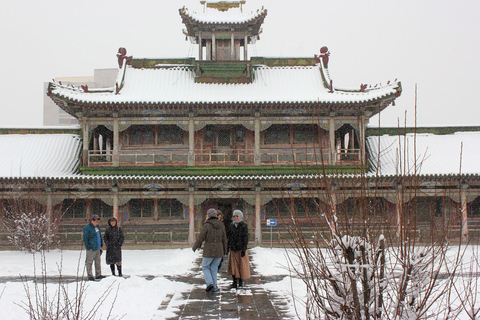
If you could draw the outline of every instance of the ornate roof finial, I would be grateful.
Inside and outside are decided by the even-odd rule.
[[[127,51],[126,50],[125,48],[121,47],[118,50],[117,56],[119,67],[120,68],[122,68],[123,64],[123,61],[126,60],[126,65],[130,65],[131,61],[133,57],[131,56],[126,56]]]
[[[328,65],[330,53],[328,49],[328,47],[324,46],[320,49],[320,57],[322,58],[323,64],[325,68],[328,68]]]
[[[227,11],[231,8],[240,8],[241,12],[243,4],[245,4],[246,0],[201,0],[200,3],[204,5],[206,4],[207,9],[208,8],[214,8],[218,10],[223,12]]]

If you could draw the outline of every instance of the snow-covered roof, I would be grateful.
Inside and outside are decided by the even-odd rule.
[[[208,9],[201,13],[190,11],[186,8],[182,8],[180,11],[181,15],[189,19],[193,22],[208,24],[240,24],[252,22],[266,15],[266,9],[258,9],[256,12],[244,13],[238,8],[232,8],[227,11],[221,11],[214,9]]]
[[[2,153],[0,157],[0,178],[27,178],[50,177],[65,177],[74,176],[79,164],[79,157],[81,150],[82,143],[79,135],[69,134],[6,134],[0,136],[0,149]]]
[[[126,68],[123,87],[118,94],[111,92],[103,92],[99,93],[85,92],[81,89],[69,87],[57,84],[52,84],[52,94],[78,102],[97,104],[129,104],[144,103],[161,104],[180,103],[191,104],[226,103],[358,103],[376,100],[396,93],[401,83],[395,82],[381,87],[360,92],[359,90],[342,91],[336,90],[332,92],[324,85],[320,64],[313,66],[279,67],[257,66],[253,69],[253,82],[245,84],[195,83],[195,72],[191,66],[153,69],[138,69],[131,67]]]
[[[480,132],[458,132],[454,134],[445,135],[423,134],[408,134],[405,136],[392,136],[388,135],[378,136],[371,136],[367,138],[367,144],[370,154],[370,160],[375,170],[378,169],[378,174],[386,176],[400,174],[439,175],[462,174],[480,174]]]
[[[80,129],[80,125],[76,124],[71,124],[73,125],[55,126],[34,125],[0,125],[0,129],[4,129],[23,130],[76,130]]]

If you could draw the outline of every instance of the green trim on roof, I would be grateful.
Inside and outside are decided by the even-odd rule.
[[[480,131],[480,126],[450,126],[448,127],[405,127],[401,127],[397,128],[393,127],[367,128],[366,131],[366,136],[392,135],[401,135],[413,133],[422,134],[427,133],[439,135],[452,134],[458,132],[475,132]]]
[[[132,67],[141,69],[142,68],[158,68],[162,67],[161,65],[169,66],[174,65],[188,65],[192,66],[195,65],[195,58],[191,57],[189,58],[156,58],[152,59],[148,58],[138,59],[132,59],[131,63]]]
[[[257,65],[265,65],[269,67],[273,67],[304,66],[314,66],[316,63],[316,59],[313,57],[286,58],[270,57],[251,57],[251,62],[252,66]]]
[[[252,66],[257,65],[263,65],[271,67],[281,67],[304,66],[314,66],[317,60],[313,57],[289,57],[285,58],[277,57],[251,57],[250,61],[231,61],[230,64],[235,63],[245,64],[250,63]],[[188,57],[186,58],[142,58],[132,59],[131,64],[133,68],[161,68],[163,64],[164,66],[179,65],[194,66],[197,62],[201,63],[208,63],[212,64],[218,61],[210,61],[204,60],[200,61],[196,61],[194,57]],[[219,63],[226,63],[224,60]]]
[[[81,129],[79,128],[70,128],[72,129],[62,127],[60,128],[0,128],[0,134],[74,134],[81,135]]]
[[[322,166],[300,166],[296,167],[290,166],[278,166],[274,167],[113,167],[109,168],[103,167],[80,167],[80,173],[87,175],[116,175],[147,176],[151,175],[188,176],[216,176],[255,175],[259,176],[272,175],[313,174],[357,174],[362,172],[362,167],[358,166],[325,166],[322,170]]]

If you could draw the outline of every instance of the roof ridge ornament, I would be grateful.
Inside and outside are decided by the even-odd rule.
[[[240,11],[243,12],[243,6],[246,2],[246,0],[201,0],[200,3],[205,6],[204,7],[204,11],[206,7],[207,8],[213,8],[218,10],[222,12],[228,11],[231,8],[240,8]]]
[[[315,53],[315,56],[317,63],[320,63],[320,59],[322,59],[323,65],[324,67],[328,69],[328,65],[330,53],[328,47],[326,46],[324,46],[320,48],[320,55],[317,56]]]
[[[124,60],[126,60],[126,65],[130,65],[133,58],[132,56],[126,56],[127,52],[127,51],[124,47],[120,47],[118,50],[117,56],[119,68],[121,69],[123,65]]]

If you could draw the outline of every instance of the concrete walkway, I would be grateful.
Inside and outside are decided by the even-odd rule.
[[[287,297],[277,295],[262,288],[262,284],[269,282],[274,282],[282,280],[284,276],[276,277],[260,277],[256,272],[253,264],[251,264],[251,271],[252,277],[245,281],[243,289],[236,290],[228,288],[232,282],[231,277],[226,273],[227,261],[224,261],[218,277],[218,285],[220,291],[213,293],[209,293],[205,292],[205,284],[201,267],[201,259],[196,260],[196,266],[192,271],[193,277],[172,277],[169,279],[181,282],[185,282],[196,285],[191,292],[182,293],[184,304],[180,306],[179,310],[176,316],[168,319],[243,319],[247,320],[252,319],[296,319],[288,313]],[[158,309],[167,308],[169,301],[164,301]]]

